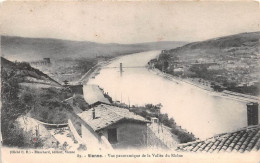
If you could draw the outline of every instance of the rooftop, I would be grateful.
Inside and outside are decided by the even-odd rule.
[[[87,124],[91,126],[93,129],[93,130],[97,131],[105,128],[122,120],[128,120],[140,122],[144,123],[148,123],[151,122],[142,117],[138,115],[136,115],[132,112],[131,112],[127,109],[117,107],[109,105],[103,104],[101,104],[87,111],[81,112],[83,113],[78,114],[81,119],[87,122]],[[96,118],[94,120],[93,117],[93,109],[95,110],[95,114]]]
[[[260,125],[254,125],[256,126],[251,126],[229,133],[224,133],[202,141],[197,141],[179,145],[176,150],[178,151],[197,152],[207,152],[211,153],[224,152],[241,152],[239,153],[254,151],[258,151],[260,147]]]
[[[109,100],[106,98],[105,98],[103,93],[101,89],[96,85],[85,85],[84,88],[84,97],[86,101],[89,105],[95,104],[96,102],[107,103],[105,104],[110,104]]]

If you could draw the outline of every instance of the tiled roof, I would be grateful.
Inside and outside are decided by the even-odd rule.
[[[89,105],[91,105],[97,102],[101,102],[103,103],[110,104],[109,100],[108,99],[104,97],[103,93],[100,88],[96,85],[85,85],[84,88],[84,97],[86,101]]]
[[[136,115],[132,112],[131,112],[127,109],[117,107],[109,105],[103,104],[101,104],[87,111],[81,112],[83,113],[78,114],[80,118],[86,122],[89,125],[96,131],[107,127],[121,120],[128,120],[137,121],[145,123],[149,123],[151,121],[148,121],[144,118],[138,115]],[[92,114],[94,108],[96,117],[94,120]]]
[[[197,141],[179,145],[176,150],[178,151],[197,152],[207,152],[211,153],[224,152],[239,152],[244,153],[242,152],[258,151],[260,147],[260,125],[255,125],[257,126],[250,126],[239,130],[234,132],[222,134],[213,137],[203,141]]]

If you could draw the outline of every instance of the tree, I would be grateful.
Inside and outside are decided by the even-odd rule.
[[[1,72],[2,79],[1,80],[2,87],[1,88],[1,98],[2,102],[1,117],[1,131],[3,140],[3,144],[7,145],[16,146],[23,146],[23,135],[21,130],[15,127],[15,121],[19,116],[24,114],[28,108],[22,103],[21,102],[18,95],[19,94],[19,90],[18,77],[16,76],[16,72],[13,66],[9,69],[6,69],[2,67]]]
[[[160,58],[164,61],[169,61],[171,57],[169,53],[162,53],[160,56]]]
[[[186,143],[192,141],[196,140],[195,139],[194,135],[192,133],[188,133],[175,128],[174,127],[171,131],[175,136],[176,134],[180,142],[181,143]]]

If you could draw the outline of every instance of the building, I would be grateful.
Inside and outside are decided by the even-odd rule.
[[[111,144],[113,148],[117,149],[136,148],[142,148],[147,146],[147,124],[151,122],[142,117],[131,112],[127,109],[125,109],[105,104],[100,104],[87,111],[85,111],[70,119],[71,123],[77,132],[78,135],[84,140],[88,140],[88,142],[96,142],[96,144],[101,141],[101,137],[106,140]]]
[[[195,152],[207,152],[211,153],[226,152],[238,152],[242,153],[246,152],[257,151],[260,149],[260,126],[258,120],[258,103],[248,103],[247,105],[247,109],[248,127],[243,128],[232,132],[220,134],[205,140],[201,141],[197,141],[179,145],[176,150],[178,151]]]
[[[47,64],[51,64],[51,62],[50,58],[43,58],[43,62],[44,60]]]
[[[151,117],[151,122],[154,123],[159,123],[159,122],[158,118],[154,117]]]
[[[40,66],[50,66],[51,64],[51,59],[49,58],[43,58],[43,60],[39,60],[30,62],[30,64],[33,66],[37,66],[35,67]]]
[[[227,152],[241,152],[239,153],[254,151],[258,151],[260,148],[260,125],[257,125],[253,126],[249,126],[233,132],[228,133],[224,133],[202,141],[197,141],[179,145],[176,150],[178,151],[187,152],[206,152],[210,153]]]
[[[251,102],[247,104],[247,114],[248,126],[253,125],[258,125],[259,120],[258,119],[258,103],[255,103]]]

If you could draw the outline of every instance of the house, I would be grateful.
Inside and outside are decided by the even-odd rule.
[[[51,62],[50,58],[43,58],[43,62],[44,60],[47,64],[51,64]]]
[[[131,112],[127,109],[125,109],[105,104],[101,104],[95,106],[89,110],[76,115],[78,117],[73,117],[69,120],[77,132],[81,139],[82,139],[88,143],[92,142],[96,142],[95,144],[101,143],[101,138],[108,141],[111,146],[116,149],[137,148],[142,148],[147,146],[147,124],[151,122],[142,117]]]
[[[104,95],[104,93],[99,86],[95,85],[85,85],[83,89],[84,89],[84,96],[85,100],[91,107],[96,105],[104,103],[105,104],[110,104],[110,102]]]
[[[260,125],[255,125],[253,126],[249,126],[238,130],[233,132],[220,134],[205,140],[201,141],[197,141],[179,145],[176,150],[178,151],[187,152],[206,152],[210,153],[227,152],[239,152],[244,153],[242,152],[258,151],[260,148]]]
[[[154,117],[151,117],[151,122],[154,123],[158,123],[159,122],[158,118]]]
[[[248,103],[247,106],[247,112],[248,126],[229,133],[223,133],[202,141],[197,141],[179,145],[176,150],[178,151],[195,152],[206,152],[210,153],[227,152],[238,152],[242,153],[246,152],[257,151],[260,149],[260,125],[258,121],[258,103]]]

